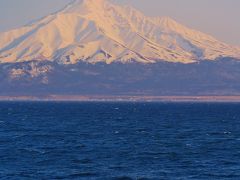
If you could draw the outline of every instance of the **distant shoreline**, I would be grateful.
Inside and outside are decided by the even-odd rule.
[[[92,102],[96,101],[101,102],[240,102],[240,96],[92,96],[88,95],[84,96],[72,95],[51,95],[47,96],[0,96],[0,101],[69,101],[88,102]]]

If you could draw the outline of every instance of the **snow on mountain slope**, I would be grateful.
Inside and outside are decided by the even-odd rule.
[[[171,19],[166,17],[158,18],[147,17],[140,12],[130,7],[120,6],[114,4],[106,0],[76,0],[61,10],[27,26],[7,32],[0,33],[0,63],[11,62],[9,63],[37,60],[39,61],[44,60],[54,61],[65,64],[74,64],[80,61],[84,61],[94,63],[102,61],[108,63],[119,61],[125,63],[129,61],[134,61],[146,63],[150,63],[163,60],[173,62],[189,63],[205,59],[214,60],[220,57],[229,57],[240,58],[240,48],[234,47],[221,42],[206,34],[187,28]]]

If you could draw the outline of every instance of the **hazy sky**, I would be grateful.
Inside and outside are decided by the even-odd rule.
[[[169,16],[181,23],[190,27],[212,35],[221,40],[234,45],[240,45],[240,25],[239,21],[240,17],[240,0],[111,0],[120,3],[127,4],[131,4],[145,13],[150,16]],[[27,23],[33,19],[39,18],[64,7],[68,3],[73,0],[0,0],[0,31],[5,31],[9,29],[18,27]]]

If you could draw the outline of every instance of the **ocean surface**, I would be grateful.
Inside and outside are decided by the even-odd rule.
[[[93,102],[89,103],[71,102],[0,102],[0,180],[13,179],[101,179],[105,180],[112,179],[126,180],[136,179],[140,180],[155,179],[211,179],[240,179],[240,104],[234,103],[109,103]]]

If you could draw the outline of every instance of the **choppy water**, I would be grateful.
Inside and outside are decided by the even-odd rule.
[[[64,103],[45,103],[1,102],[0,107],[0,179],[123,179],[231,179],[240,179],[240,104],[188,103]]]

